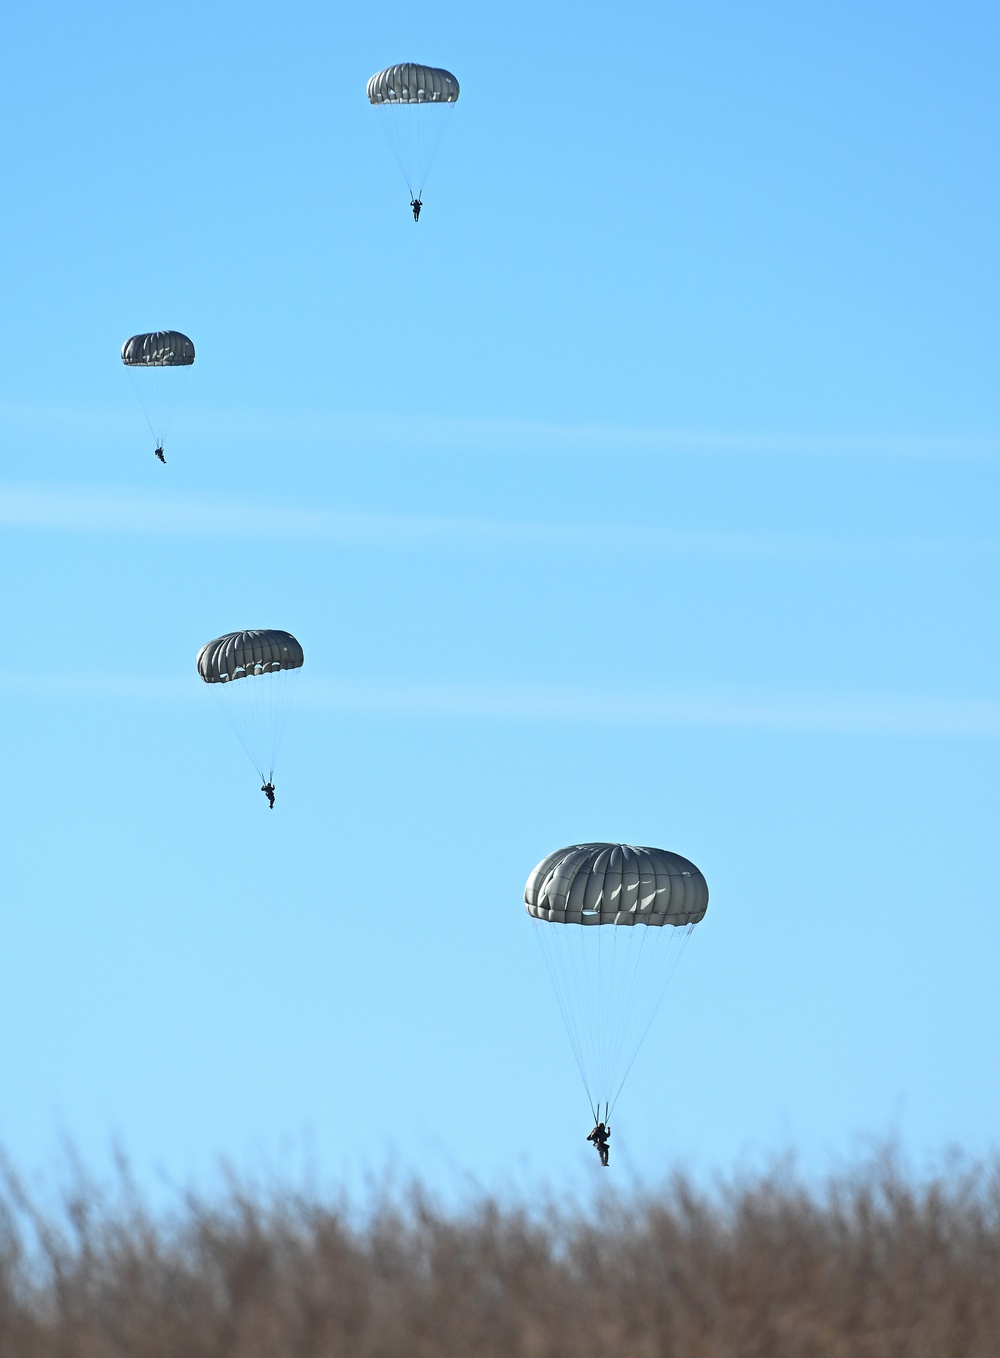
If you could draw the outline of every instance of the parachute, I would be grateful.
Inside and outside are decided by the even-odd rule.
[[[198,652],[196,664],[200,676],[218,694],[226,717],[264,782],[271,783],[276,759],[293,699],[296,679],[304,661],[302,646],[294,636],[283,630],[262,629],[228,633],[209,642]]]
[[[367,98],[380,112],[382,125],[407,184],[412,200],[420,199],[427,174],[450,117],[449,111],[459,99],[460,88],[456,77],[446,70],[413,63],[402,63],[378,72],[368,80]]]
[[[195,355],[194,344],[187,336],[175,331],[162,331],[133,336],[123,344],[121,354],[123,363],[130,367],[176,367],[193,365]]]
[[[135,335],[124,342],[121,353],[123,363],[133,376],[135,389],[157,447],[161,452],[172,421],[181,387],[174,369],[187,368],[193,365],[195,357],[194,343],[185,335],[176,331],[161,331]]]
[[[708,886],[700,870],[686,858],[666,850],[612,843],[585,843],[562,848],[543,859],[527,879],[524,896],[596,1123],[609,1118],[693,928],[706,915]]]

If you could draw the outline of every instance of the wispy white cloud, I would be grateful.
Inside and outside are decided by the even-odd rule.
[[[610,424],[563,424],[525,419],[459,418],[419,414],[391,416],[316,409],[223,409],[188,405],[182,414],[185,427],[216,437],[238,438],[241,442],[307,440],[329,447],[353,447],[377,450],[402,446],[462,451],[570,453],[577,450],[677,454],[716,454],[741,457],[796,456],[919,458],[996,458],[1000,453],[1000,437],[910,433],[884,434],[773,430],[734,431],[675,427],[634,427]],[[111,431],[123,435],[135,429],[136,413],[124,392],[122,401],[114,406],[46,405],[0,400],[0,418],[11,428],[63,434],[70,428],[80,437],[103,438]]]
[[[882,696],[787,693],[732,693],[702,694],[616,690],[590,690],[564,687],[465,685],[430,683],[323,684],[315,682],[300,689],[303,704],[343,710],[491,720],[643,725],[872,735],[1000,737],[1000,701],[956,699],[923,699],[910,696]]]
[[[199,682],[192,661],[190,681],[174,674],[165,676],[90,672],[37,673],[9,671],[0,676],[0,690],[8,693],[40,698],[61,697],[105,702],[162,701],[185,703],[201,700],[206,696],[207,687]]]
[[[677,427],[633,427],[609,424],[561,424],[535,420],[346,414],[341,412],[199,412],[191,418],[223,435],[238,430],[241,438],[278,438],[290,436],[320,440],[331,445],[377,449],[405,446],[461,451],[574,453],[579,451],[648,454],[713,454],[739,457],[792,456],[920,458],[993,458],[1000,455],[1000,438],[914,434],[842,434],[817,431],[718,430]]]
[[[451,516],[387,514],[257,504],[220,499],[149,495],[130,491],[46,484],[40,485],[0,485],[0,524],[24,530],[146,536],[249,538],[263,545],[276,542],[311,543],[391,549],[487,549],[509,545],[553,549],[602,552],[623,547],[645,552],[857,560],[861,557],[937,553],[994,554],[1000,544],[984,539],[842,538],[824,535],[673,531],[622,523],[576,524]]]
[[[994,739],[1000,737],[1000,701],[958,698],[923,698],[911,695],[885,695],[760,692],[691,693],[671,691],[591,689],[558,685],[534,686],[395,680],[329,682],[303,677],[296,694],[296,707],[314,711],[388,717],[424,717],[436,720],[745,730],[797,734]],[[183,705],[212,700],[193,672],[190,677],[99,674],[0,675],[0,689],[28,696],[38,694],[78,701],[179,703]]]

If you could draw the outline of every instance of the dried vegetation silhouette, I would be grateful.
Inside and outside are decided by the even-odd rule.
[[[1000,1351],[1000,1177],[995,1166],[953,1167],[924,1180],[902,1173],[893,1155],[884,1155],[810,1190],[786,1167],[703,1191],[679,1177],[657,1194],[616,1198],[609,1192],[589,1205],[519,1205],[483,1195],[459,1209],[443,1208],[417,1186],[404,1193],[377,1193],[365,1210],[306,1194],[252,1189],[233,1179],[213,1197],[180,1195],[171,1210],[152,1212],[123,1166],[110,1191],[77,1169],[57,1205],[43,1209],[8,1166],[0,1193],[0,1358],[591,1358],[995,1358]]]

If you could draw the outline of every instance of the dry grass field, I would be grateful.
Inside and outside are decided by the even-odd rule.
[[[948,1170],[918,1183],[885,1155],[810,1191],[785,1169],[700,1192],[679,1178],[657,1195],[596,1201],[590,1208],[521,1206],[484,1197],[456,1211],[439,1208],[419,1189],[379,1199],[365,1211],[288,1194],[250,1192],[234,1182],[214,1199],[181,1198],[172,1211],[152,1214],[124,1173],[113,1191],[102,1191],[77,1172],[59,1207],[42,1210],[8,1169],[0,1201],[0,1358],[592,1358],[993,1358],[1000,1353],[1000,1175],[996,1166]]]

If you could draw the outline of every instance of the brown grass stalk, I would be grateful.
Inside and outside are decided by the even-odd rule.
[[[365,1211],[303,1193],[252,1190],[233,1177],[215,1196],[180,1195],[170,1211],[153,1213],[122,1164],[110,1189],[98,1185],[76,1164],[57,1203],[43,1209],[8,1165],[0,1186],[0,1358],[598,1358],[995,1358],[1000,1352],[1000,1177],[995,1166],[953,1167],[921,1180],[903,1173],[893,1155],[880,1155],[857,1170],[810,1189],[787,1166],[705,1190],[679,1176],[660,1192],[619,1199],[608,1193],[586,1208],[549,1203],[531,1208],[484,1194],[459,1208],[444,1208],[421,1189],[377,1195]]]

